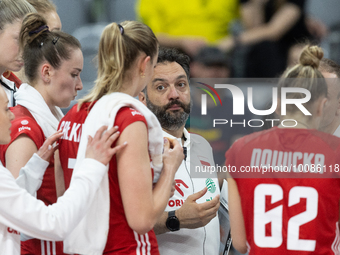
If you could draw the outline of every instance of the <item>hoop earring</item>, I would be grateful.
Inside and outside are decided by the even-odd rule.
[[[142,72],[141,71],[140,76],[143,78],[145,78],[145,74]]]

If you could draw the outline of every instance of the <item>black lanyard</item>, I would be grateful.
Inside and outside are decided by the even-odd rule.
[[[17,105],[16,104],[14,96],[15,91],[16,93],[16,88],[14,84],[14,89],[13,89],[10,87],[0,79],[0,84],[7,89],[11,91],[12,91],[13,106]]]

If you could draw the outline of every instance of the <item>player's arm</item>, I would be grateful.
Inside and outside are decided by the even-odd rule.
[[[90,206],[93,199],[105,173],[107,173],[107,165],[116,152],[124,147],[124,145],[118,146],[111,148],[112,144],[117,138],[119,134],[114,128],[107,130],[103,135],[103,132],[108,128],[104,126],[98,130],[94,138],[89,137],[85,158],[79,165],[80,171],[76,171],[73,181],[69,188],[62,197],[58,199],[57,203],[47,206],[40,200],[38,200],[23,189],[16,185],[15,181],[12,175],[2,167],[0,167],[0,174],[1,178],[0,187],[1,200],[0,209],[0,222],[23,233],[40,239],[51,240],[63,240],[72,231],[82,218]],[[29,162],[31,168],[27,171],[39,169],[39,173],[49,165],[47,161],[54,151],[53,147],[49,150],[47,145],[47,150],[39,151],[38,153],[40,157],[34,156]],[[59,138],[63,134],[60,133]]]
[[[59,154],[59,150],[56,150],[54,156],[54,163],[55,181],[57,197],[59,197],[63,195],[65,191],[65,187],[64,174],[61,164]]]
[[[237,184],[233,178],[229,177],[228,180],[228,193],[229,211],[231,231],[232,241],[233,245],[238,251],[242,253],[246,253],[247,251],[246,238],[246,234],[243,216],[240,196],[238,190]]]
[[[120,190],[126,218],[129,225],[132,229],[140,234],[145,234],[153,228],[157,220],[163,212],[168,201],[174,176],[183,158],[183,150],[177,141],[173,141],[175,147],[170,151],[169,141],[165,142],[163,158],[163,169],[159,179],[153,188],[152,180],[152,176],[148,151],[147,130],[145,123],[138,121],[127,126],[123,131],[118,139],[117,144],[121,144],[123,141],[127,141],[130,146],[116,154],[117,159],[118,177]]]
[[[56,148],[52,146],[62,135],[61,131],[56,133],[47,138],[44,143],[39,149],[37,153],[32,156],[31,158],[23,168],[21,168],[18,178],[15,180],[18,186],[26,190],[32,195],[34,195],[36,191],[40,188],[46,168],[48,167],[50,158],[55,152]],[[34,162],[38,162],[35,166]],[[40,157],[41,160],[37,159]]]
[[[29,160],[33,155],[35,153],[39,150],[33,140],[29,138],[26,134],[21,134],[23,135],[18,136],[8,147],[5,154],[6,164],[6,168],[11,172],[15,179],[19,176],[19,172],[22,167],[24,167]]]

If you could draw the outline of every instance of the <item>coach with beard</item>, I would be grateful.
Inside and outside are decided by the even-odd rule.
[[[185,157],[175,176],[175,192],[168,202],[167,208],[158,221],[154,229],[157,236],[160,254],[168,255],[173,254],[214,255],[218,254],[220,241],[219,224],[217,214],[219,206],[219,186],[216,174],[211,174],[209,178],[193,178],[191,171],[197,167],[214,166],[212,150],[208,142],[201,136],[188,133],[184,126],[189,115],[191,106],[189,79],[189,57],[173,49],[164,48],[159,51],[158,60],[154,70],[154,74],[151,81],[139,96],[139,100],[143,102],[157,117],[162,127],[164,137],[169,137],[178,140],[184,149]]]

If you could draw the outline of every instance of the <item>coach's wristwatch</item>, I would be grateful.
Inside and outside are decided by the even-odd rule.
[[[166,221],[166,226],[169,230],[173,232],[174,231],[178,231],[180,228],[180,223],[178,219],[175,214],[175,210],[173,211],[169,211],[168,213],[168,217]]]

